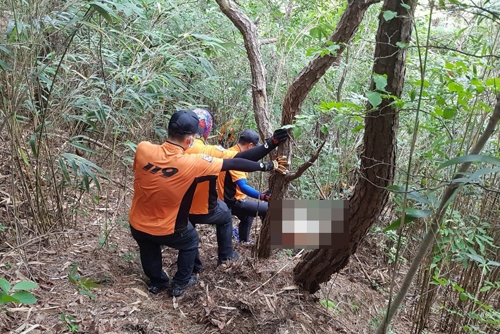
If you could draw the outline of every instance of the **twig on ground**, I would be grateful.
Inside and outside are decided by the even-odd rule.
[[[261,288],[268,283],[282,271],[291,263],[298,257],[303,253],[304,249],[301,249],[299,253],[298,253],[290,260],[279,270],[270,278],[261,285],[255,289],[249,294],[250,296],[260,289]]]

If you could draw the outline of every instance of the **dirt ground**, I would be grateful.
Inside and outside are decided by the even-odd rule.
[[[29,215],[24,203],[12,195],[9,175],[13,173],[8,163],[0,168],[0,251],[0,275],[12,284],[27,280],[35,281],[39,286],[32,291],[38,300],[34,305],[0,304],[0,333],[26,334],[53,333],[272,333],[372,333],[379,322],[387,301],[390,280],[387,263],[376,235],[368,235],[347,267],[322,286],[321,290],[312,295],[299,289],[293,282],[292,269],[299,259],[297,250],[275,250],[269,260],[259,260],[252,257],[252,246],[234,244],[242,258],[230,264],[216,267],[216,238],[214,229],[209,226],[197,226],[201,240],[200,253],[205,269],[199,276],[198,283],[179,298],[172,298],[165,292],[155,296],[148,293],[146,280],[139,261],[137,245],[130,235],[127,216],[132,196],[132,174],[118,171],[110,175],[114,182],[102,185],[103,189],[98,199],[85,195],[78,197],[78,192],[65,194],[65,210],[69,212],[72,204],[78,203],[78,209],[69,214],[63,230],[58,224],[42,235],[32,233]],[[411,324],[404,309],[393,322],[392,333],[408,333]],[[163,254],[164,268],[171,277],[176,271],[176,251],[165,248]],[[9,161],[9,151],[1,149],[2,161]],[[14,200],[17,204],[17,221],[13,221]],[[253,233],[257,233],[260,223],[257,219]],[[67,149],[62,143],[55,151]],[[89,282],[97,283],[98,287],[89,287]]]
[[[336,275],[314,296],[299,290],[292,280],[292,268],[299,259],[292,255],[297,251],[276,250],[270,260],[253,259],[251,245],[235,245],[241,256],[238,261],[216,268],[216,243],[214,230],[209,226],[199,227],[201,239],[200,254],[206,268],[199,276],[199,282],[179,298],[172,298],[166,292],[155,295],[149,294],[138,256],[138,247],[130,235],[126,224],[118,219],[112,224],[105,225],[98,209],[94,214],[80,217],[74,229],[32,239],[17,247],[5,239],[0,246],[0,275],[13,283],[29,279],[40,284],[33,292],[39,301],[33,305],[6,305],[6,312],[0,312],[1,333],[180,333],[373,333],[386,299],[389,277],[380,252],[370,240],[366,241],[346,269]],[[176,251],[164,248],[164,269],[172,276],[175,271]],[[99,287],[91,289],[92,298],[79,291],[78,282],[83,283],[86,278],[98,283]],[[407,333],[409,325],[402,314],[393,329],[399,333]],[[76,264],[78,276],[77,284],[69,282],[68,275]],[[104,231],[108,231],[107,240],[103,240]]]

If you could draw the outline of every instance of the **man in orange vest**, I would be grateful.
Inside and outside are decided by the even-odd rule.
[[[223,200],[231,210],[232,214],[237,216],[240,221],[237,233],[237,241],[242,242],[250,242],[250,233],[252,224],[255,216],[258,215],[262,222],[268,210],[268,204],[270,193],[266,192],[262,193],[247,184],[248,172],[232,170],[230,171],[224,171],[219,174],[217,187],[219,199]],[[236,145],[227,150],[235,153],[242,154],[260,146],[258,133],[252,130],[246,130],[242,132]],[[256,201],[247,200],[248,196],[260,200]]]
[[[216,186],[217,177],[206,177],[203,182],[198,183],[193,199],[193,203],[190,210],[189,220],[193,224],[210,224],[216,226],[216,231],[218,247],[218,265],[230,260],[238,258],[238,253],[233,250],[232,239],[232,215],[230,210],[224,202],[218,198]],[[288,140],[288,134],[286,130],[279,129],[274,132],[273,137],[267,140],[265,145],[261,147],[256,147],[244,152],[233,151],[225,150],[222,146],[209,145],[205,142],[209,136],[213,127],[213,117],[210,111],[204,108],[197,108],[193,110],[197,115],[200,121],[198,132],[193,147],[186,150],[186,153],[200,153],[220,158],[242,158],[256,161],[262,159],[280,143]],[[194,271],[198,272],[202,270],[201,263],[196,262]]]
[[[156,294],[169,287],[172,296],[181,296],[187,288],[195,284],[197,279],[193,272],[194,264],[198,256],[198,234],[189,221],[189,213],[196,185],[206,177],[216,176],[222,171],[233,169],[245,171],[269,171],[284,168],[277,161],[261,163],[242,159],[221,159],[202,154],[186,154],[185,150],[193,145],[198,131],[199,119],[193,111],[181,110],[174,113],[168,123],[168,140],[159,146],[146,141],[139,143],[137,147],[133,165],[134,173],[134,194],[129,215],[131,233],[139,247],[142,268],[150,281],[149,291]],[[162,269],[162,244],[178,250],[177,271],[172,280]]]

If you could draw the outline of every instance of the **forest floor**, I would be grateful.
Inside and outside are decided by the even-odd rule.
[[[103,240],[103,220],[97,211],[81,218],[74,229],[47,237],[34,238],[20,247],[13,247],[12,242],[4,241],[0,246],[0,275],[13,283],[27,279],[36,281],[39,285],[33,292],[39,301],[33,305],[7,305],[6,312],[0,312],[0,333],[9,333],[171,333],[372,333],[385,307],[390,278],[381,251],[374,240],[367,239],[345,269],[323,285],[320,291],[312,295],[298,289],[292,279],[292,270],[297,260],[291,251],[277,250],[269,260],[252,259],[251,246],[235,245],[242,257],[233,263],[216,267],[216,243],[214,231],[207,225],[199,229],[201,239],[200,254],[206,268],[199,276],[198,283],[179,298],[172,298],[165,292],[155,295],[149,294],[138,256],[138,248],[123,222],[107,228],[107,241]],[[91,290],[94,299],[78,291],[83,286],[69,282],[68,273],[77,264],[78,282],[83,285],[87,277],[100,285]],[[171,276],[175,271],[176,252],[165,247],[163,256],[165,269]],[[410,326],[407,315],[402,311],[393,325],[393,333],[408,333]]]
[[[260,260],[252,257],[252,246],[234,244],[242,258],[234,262],[216,268],[216,232],[209,226],[199,226],[201,258],[204,264],[204,271],[199,275],[198,283],[179,298],[171,298],[166,291],[154,296],[148,293],[146,280],[139,261],[137,245],[130,235],[127,218],[132,192],[132,175],[117,173],[119,180],[104,186],[99,198],[86,195],[77,190],[72,194],[65,192],[65,210],[69,212],[71,199],[79,206],[68,218],[63,228],[55,226],[42,235],[33,233],[26,202],[17,201],[17,219],[15,225],[12,218],[13,202],[12,188],[5,182],[0,184],[2,199],[0,206],[0,275],[12,284],[31,279],[39,284],[32,292],[38,300],[34,305],[17,305],[10,303],[0,307],[0,333],[26,334],[49,333],[286,333],[373,333],[386,307],[391,278],[380,234],[368,234],[346,268],[321,285],[321,290],[312,295],[299,289],[293,282],[292,271],[299,258],[296,250],[274,250],[270,259]],[[410,316],[403,307],[392,324],[390,333],[409,333],[411,326]],[[163,252],[163,267],[171,277],[175,273],[177,252],[166,247]],[[13,172],[7,163],[0,168],[1,177],[5,179]],[[395,292],[406,270],[402,268],[396,280]],[[415,298],[410,295],[404,303],[413,303]],[[47,194],[46,203],[53,205],[53,199]],[[99,287],[91,288],[89,282],[96,282]],[[261,222],[257,220],[255,224],[257,232]],[[4,161],[8,161],[8,156],[1,154]]]

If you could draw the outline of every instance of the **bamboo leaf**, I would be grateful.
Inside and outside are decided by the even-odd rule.
[[[481,263],[479,264],[483,264],[487,261],[481,256],[476,254],[466,253],[465,255],[469,257],[471,259],[475,261]]]
[[[104,19],[110,23],[113,23],[113,19],[115,19],[119,22],[120,21],[120,17],[112,10],[106,5],[104,3],[96,1],[93,1],[89,3],[91,7],[95,9]]]
[[[441,169],[448,166],[453,165],[460,164],[466,162],[481,162],[488,163],[496,165],[500,165],[500,159],[498,158],[493,157],[484,155],[464,155],[466,156],[462,156],[450,159],[439,166],[438,169]]]
[[[404,225],[406,225],[411,222],[417,219],[422,218],[429,216],[433,212],[430,210],[423,210],[411,208],[407,208],[405,216]],[[385,232],[397,229],[401,226],[401,217],[397,219],[394,222],[383,230]]]
[[[11,66],[4,61],[0,59],[0,68],[5,71],[6,70],[12,71],[13,70]]]

